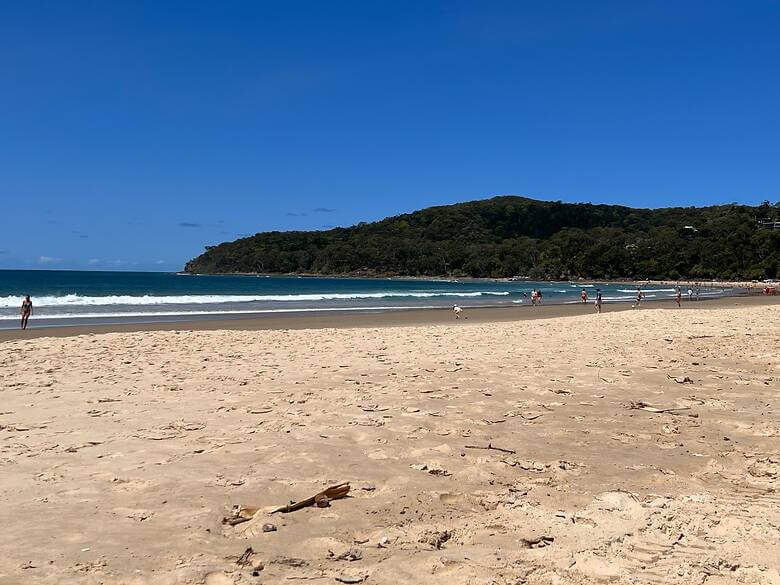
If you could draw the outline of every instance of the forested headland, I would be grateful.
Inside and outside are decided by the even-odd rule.
[[[733,204],[704,207],[637,209],[622,206],[540,201],[516,196],[501,196],[495,198],[424,209],[375,222],[324,231],[267,232],[214,246],[186,264],[185,271],[193,273],[248,273],[386,276],[529,277],[535,279],[616,278],[647,279],[756,279],[777,278],[780,259],[780,230],[761,220],[780,221],[780,203],[751,206]]]

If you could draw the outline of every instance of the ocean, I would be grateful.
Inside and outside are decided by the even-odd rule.
[[[576,303],[584,286],[592,300],[596,287],[602,288],[605,303],[634,300],[635,287],[622,283],[591,283],[469,280],[458,281],[387,278],[382,279],[224,275],[188,275],[154,272],[61,271],[45,270],[0,270],[0,329],[16,328],[23,295],[31,295],[35,312],[29,326],[56,326],[99,323],[174,321],[225,316],[257,316],[270,313],[326,311],[384,311],[414,308],[431,308],[453,306],[530,306],[531,289],[541,289],[544,303]],[[647,300],[672,297],[675,291],[672,287],[643,287]],[[722,293],[718,291],[702,291],[708,296]]]

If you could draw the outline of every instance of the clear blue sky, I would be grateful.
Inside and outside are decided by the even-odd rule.
[[[504,194],[649,207],[780,200],[780,3],[773,1],[507,1],[203,2],[191,1],[4,2],[0,24],[0,267],[178,269],[206,245],[265,230],[314,229],[371,220],[424,207]]]

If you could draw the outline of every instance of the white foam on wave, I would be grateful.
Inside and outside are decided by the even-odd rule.
[[[486,296],[507,296],[511,292],[503,291],[447,292],[442,291],[432,292],[394,292],[389,291],[373,293],[325,293],[274,295],[180,295],[160,296],[150,295],[136,296],[126,295],[84,296],[73,294],[58,296],[44,296],[32,298],[36,307],[67,306],[153,305],[206,304],[253,302],[281,302],[304,301],[347,300],[393,298],[475,297]],[[0,297],[0,308],[15,308],[20,306],[22,298],[14,296]]]
[[[280,313],[294,313],[348,311],[369,311],[392,310],[425,309],[439,309],[443,307],[431,306],[408,306],[404,307],[394,306],[374,306],[370,307],[329,307],[307,308],[289,308],[246,310],[183,311],[130,312],[84,313],[72,313],[44,314],[36,318],[36,322],[51,319],[77,319],[110,318],[155,317],[175,317],[237,315]],[[0,320],[19,320],[19,315],[0,315]]]
[[[672,289],[641,289],[643,293],[658,292],[675,292],[675,289],[671,288]],[[630,293],[635,293],[637,289],[617,289],[617,292]]]

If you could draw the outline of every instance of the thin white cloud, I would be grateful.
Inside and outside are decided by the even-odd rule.
[[[165,264],[165,261],[163,260],[158,260],[154,263],[160,265],[162,264]]]
[[[93,259],[89,259],[87,263],[89,265],[94,265],[100,263],[100,260],[96,258],[91,258]]]
[[[40,264],[52,264],[61,262],[62,260],[61,258],[46,256],[43,255],[39,257],[38,262]]]

